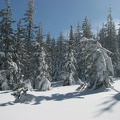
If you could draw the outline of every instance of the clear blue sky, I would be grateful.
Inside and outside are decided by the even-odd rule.
[[[93,32],[97,31],[97,26],[102,26],[102,23],[105,22],[108,14],[108,10],[111,4],[112,8],[112,12],[113,20],[117,25],[120,20],[120,0],[35,0],[36,13],[35,14],[35,23],[37,24],[42,23],[43,27],[43,30],[45,34],[49,32],[50,32],[52,36],[58,36],[60,32],[63,32],[65,34],[70,29],[70,25],[73,25],[74,28],[76,28],[78,21],[82,24],[85,16],[87,16],[91,23]],[[13,11],[14,15],[13,18],[16,20],[23,17],[23,15],[25,12],[27,8],[27,4],[28,0],[11,0],[11,7],[13,8],[14,12]],[[0,0],[0,9],[5,7],[5,0]]]

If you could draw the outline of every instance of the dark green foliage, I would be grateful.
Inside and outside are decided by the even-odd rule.
[[[88,16],[86,16],[83,22],[82,27],[83,33],[83,37],[90,38],[92,38],[93,34],[92,36],[91,27],[91,25],[87,17]]]

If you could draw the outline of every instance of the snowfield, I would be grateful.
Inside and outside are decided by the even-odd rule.
[[[0,91],[0,120],[114,120],[120,120],[120,93],[114,91],[110,89],[106,89],[102,88],[98,90],[85,91],[80,93],[75,90],[78,86],[79,85],[69,86],[60,86],[59,83],[53,83],[53,88],[49,91],[42,92],[38,91],[29,91],[26,97],[21,97],[21,101],[15,100],[15,98],[11,95],[12,91]],[[113,84],[116,89],[120,91],[120,80],[116,80],[114,84]]]

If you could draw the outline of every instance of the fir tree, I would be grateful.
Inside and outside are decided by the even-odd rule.
[[[40,46],[38,43],[38,48],[36,52],[35,53],[36,58],[37,56],[38,62],[38,76],[36,77],[35,86],[36,89],[44,91],[47,90],[49,90],[51,86],[51,84],[49,80],[50,80],[50,76],[48,72],[48,66],[45,61],[45,59],[46,55],[43,47],[40,48]]]
[[[107,34],[107,32],[105,31],[107,31],[105,26],[103,22],[103,25],[99,33],[100,40],[98,41],[101,43],[104,48],[105,46],[105,42]]]
[[[74,56],[74,49],[73,51],[74,47],[73,48],[74,44],[74,39],[72,25],[71,27],[69,37],[69,39],[67,49],[65,56],[64,67],[64,73],[63,71],[64,75],[65,76],[66,76],[64,79],[64,81],[63,85],[71,85],[75,83],[75,79],[74,75],[75,77],[76,66],[75,68],[76,60]]]
[[[109,87],[112,88],[111,84],[113,80],[112,78],[114,75],[114,71],[111,59],[107,54],[109,54],[107,53],[111,54],[111,52],[104,48],[103,48],[99,42],[92,39],[88,39],[84,38],[81,41],[82,47],[84,51],[85,57],[86,55],[85,60],[85,65],[86,65],[85,69],[86,83],[87,81],[86,87],[87,85],[87,89],[98,89],[103,86],[105,87]],[[82,89],[83,85],[78,88],[79,90]]]
[[[22,19],[23,21],[23,28],[22,28],[24,31],[23,36],[24,36],[23,40],[24,50],[23,62],[24,66],[24,75],[26,79],[31,79],[33,87],[35,83],[34,82],[34,78],[33,78],[34,76],[33,75],[34,71],[35,67],[34,69],[34,64],[30,64],[33,63],[33,59],[32,55],[33,57],[34,48],[34,44],[36,40],[36,36],[37,28],[38,28],[34,23],[34,15],[35,11],[34,0],[29,0],[28,3],[28,10],[25,11],[27,12],[23,15],[26,16]]]
[[[87,17],[85,17],[85,18],[82,25],[83,35],[83,37],[90,38],[92,38],[91,25]]]
[[[46,62],[48,66],[48,71],[52,77],[52,41],[51,34],[49,32],[46,36],[46,45],[45,43],[46,47],[45,45],[46,49]]]
[[[65,39],[62,33],[60,33],[58,39],[57,38],[56,49],[55,56],[54,69],[54,80],[57,81],[61,80],[61,75],[63,71],[63,63],[64,59],[65,45]]]
[[[2,84],[2,89],[12,89],[13,87],[13,85],[17,78],[16,77],[17,72],[18,68],[17,70],[17,65],[14,60],[13,58],[15,55],[16,50],[15,49],[15,38],[14,31],[12,27],[12,24],[15,22],[12,17],[12,9],[10,5],[10,1],[8,0],[6,0],[6,8],[1,10],[0,13],[0,19],[1,17],[0,22],[1,26],[0,35],[1,40],[0,41],[1,46],[0,50],[1,56],[0,54],[1,64],[0,69],[3,71],[0,71],[4,74],[2,74],[4,77],[4,81],[2,81],[1,86]]]
[[[55,61],[56,57],[55,59],[56,55],[56,42],[54,37],[51,42],[51,47],[52,45],[51,50],[51,76],[52,80],[56,80],[54,79],[55,75],[54,72],[55,74]]]
[[[75,57],[77,62],[77,66],[76,66],[78,77],[82,79],[82,69],[83,71],[82,65],[84,62],[82,60],[83,56],[82,58],[81,49],[81,45],[80,41],[82,37],[82,33],[81,28],[79,22],[78,24],[74,34],[75,44]]]
[[[116,53],[117,49],[116,48],[117,41],[116,43],[116,34],[115,25],[113,21],[112,15],[112,11],[110,6],[109,11],[109,13],[107,19],[106,28],[107,34],[105,42],[105,46],[104,47],[114,53]]]
[[[44,37],[42,27],[42,25],[39,25],[39,28],[37,32],[36,41],[41,45],[39,46],[44,46],[44,39],[43,41]]]

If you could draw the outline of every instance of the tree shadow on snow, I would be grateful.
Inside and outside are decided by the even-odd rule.
[[[117,94],[112,96],[113,97],[107,97],[108,100],[100,104],[99,105],[99,106],[103,106],[102,109],[99,110],[95,116],[97,117],[101,115],[106,112],[112,112],[114,107],[120,102],[120,92],[118,93]]]
[[[97,90],[85,90],[81,92],[78,91],[65,94],[53,94],[50,96],[41,96],[35,97],[35,101],[34,105],[41,104],[39,103],[43,100],[48,100],[46,101],[50,100],[59,101],[75,98],[79,98],[83,99],[84,97],[84,96],[88,95],[95,94],[103,92],[106,92],[110,90],[108,89],[107,89],[103,87]]]
[[[33,102],[35,98],[35,96],[30,94],[25,95],[27,96],[23,96],[19,99],[15,99],[14,101],[10,101],[5,103],[0,104],[1,107],[9,106],[10,105],[14,105],[18,103],[20,103],[29,104]]]
[[[31,94],[27,94],[27,95],[22,97],[19,99],[15,99],[15,101],[12,101],[0,104],[1,107],[9,106],[10,105],[14,105],[19,103],[26,104],[36,105],[41,104],[41,102],[45,100],[48,101],[52,100],[55,101],[59,101],[75,98],[79,98],[83,99],[85,97],[81,97],[79,93],[77,92],[71,92],[73,93],[61,94],[53,94],[50,96],[35,96]]]
[[[85,90],[80,92],[80,95],[83,96],[89,95],[96,94],[104,92],[109,92],[107,91],[111,90],[104,87],[94,90],[85,89]]]
[[[79,98],[83,99],[85,97],[81,97],[79,93],[77,92],[71,92],[73,93],[61,94],[53,94],[50,96],[39,96],[35,97],[35,103],[32,105],[36,105],[42,103],[40,102],[44,100],[49,101],[51,100],[56,101],[60,101],[74,98]]]

